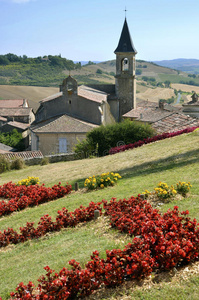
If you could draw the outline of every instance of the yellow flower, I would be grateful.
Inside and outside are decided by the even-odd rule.
[[[104,188],[104,185],[102,184],[101,183],[100,188]]]

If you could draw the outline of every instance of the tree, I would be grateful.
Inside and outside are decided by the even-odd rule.
[[[167,79],[164,83],[166,88],[167,87],[170,88],[171,84],[172,83],[168,80]]]
[[[2,55],[0,55],[0,65],[8,65],[10,62],[6,56]]]
[[[136,69],[136,75],[141,75],[142,74],[142,70],[140,69]]]
[[[96,73],[98,74],[102,74],[104,72],[100,69],[97,69]]]

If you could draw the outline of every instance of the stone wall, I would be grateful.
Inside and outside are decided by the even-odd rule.
[[[44,156],[47,157],[49,159],[49,163],[54,163],[64,161],[71,161],[75,160],[75,154],[73,153],[69,153],[65,154],[49,155]],[[43,158],[30,158],[32,159],[27,159],[25,160],[25,164],[28,165],[28,166],[41,164]]]

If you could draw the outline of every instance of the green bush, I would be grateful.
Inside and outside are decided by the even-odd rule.
[[[80,153],[78,158],[82,158],[89,157],[89,153],[97,154],[97,151],[99,156],[103,156],[108,154],[110,148],[123,144],[127,144],[135,142],[154,135],[154,131],[150,125],[146,124],[142,124],[125,120],[123,122],[105,126],[101,125],[100,127],[94,129],[87,134],[87,138],[82,142],[76,145],[75,150],[75,154]]]
[[[23,169],[25,165],[23,159],[19,158],[17,158],[12,161],[11,162],[10,168],[13,170],[13,169],[18,170]]]
[[[10,169],[10,164],[9,160],[4,157],[5,156],[0,155],[0,173],[2,173],[6,171],[9,171]]]
[[[42,158],[40,165],[45,165],[49,164],[49,158],[47,157],[43,157],[45,158]]]
[[[96,151],[97,146],[97,144],[95,148],[92,148],[92,145],[91,145],[89,140],[87,139],[86,139],[81,142],[80,142],[75,146],[74,150],[75,154],[75,158],[78,159],[82,159],[92,157],[97,155],[98,153],[98,151]]]

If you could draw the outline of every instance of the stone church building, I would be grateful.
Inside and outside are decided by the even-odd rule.
[[[117,48],[115,49],[116,59],[116,69],[115,84],[111,85],[102,85],[78,86],[77,82],[73,77],[69,76],[65,79],[60,87],[60,92],[40,101],[40,105],[35,116],[35,121],[30,128],[31,132],[31,150],[40,150],[45,155],[49,155],[55,153],[63,153],[72,152],[75,145],[86,137],[86,133],[101,124],[105,125],[120,121],[123,115],[129,111],[136,108],[136,99],[135,56],[137,52],[133,44],[129,30],[126,18],[125,19],[123,27]]]

